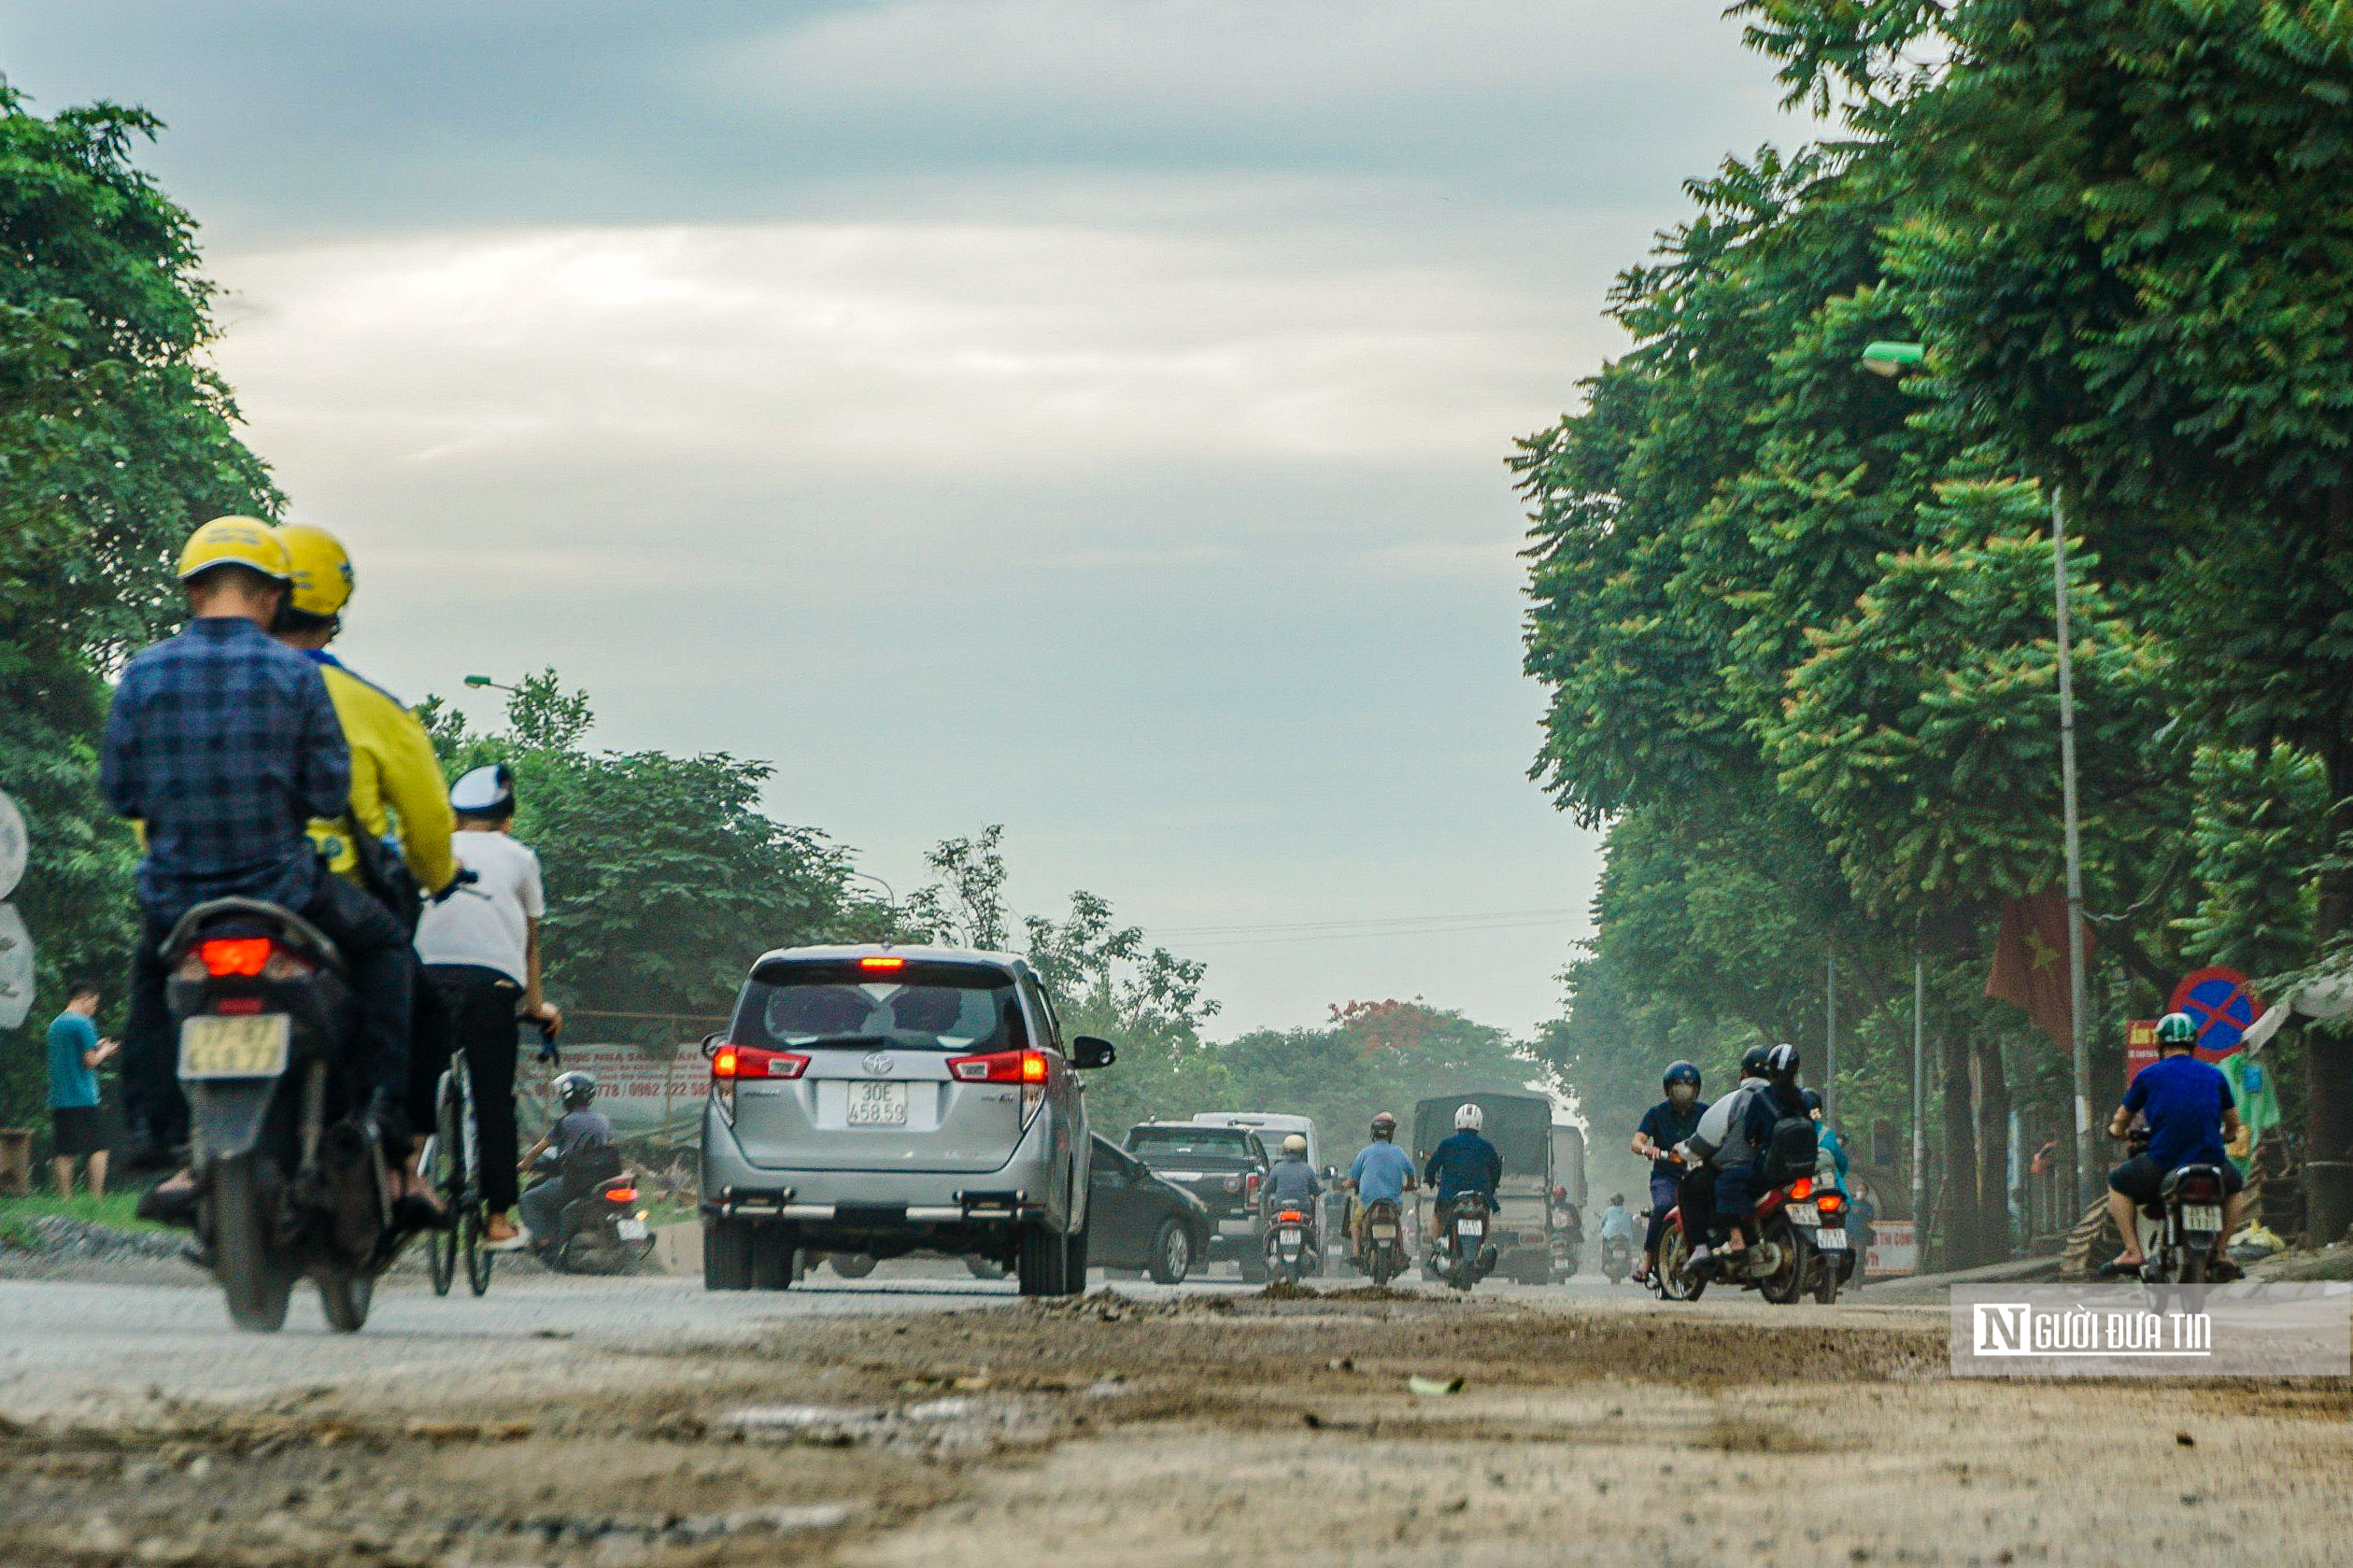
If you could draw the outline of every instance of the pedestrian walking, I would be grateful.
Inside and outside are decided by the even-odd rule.
[[[117,1052],[118,1040],[99,1038],[93,1021],[101,995],[95,983],[77,982],[65,1008],[50,1025],[47,1034],[50,1102],[52,1125],[52,1169],[59,1198],[72,1197],[76,1159],[86,1161],[88,1190],[96,1197],[104,1197],[109,1157],[100,1111],[100,1093],[95,1069]]]

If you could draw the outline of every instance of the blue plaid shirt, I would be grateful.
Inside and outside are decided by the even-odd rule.
[[[347,810],[351,766],[347,742],[317,665],[242,617],[191,619],[178,634],[131,659],[118,686],[105,737],[100,784],[115,811],[144,822],[148,851],[137,874],[138,899],[150,917],[168,923],[206,899],[234,895],[269,899],[299,910],[310,899],[319,872],[305,824],[314,817],[336,817]]]

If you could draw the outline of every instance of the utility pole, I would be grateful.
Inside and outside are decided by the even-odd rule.
[[[1925,1270],[1926,1203],[1924,1114],[1925,1068],[1924,1062],[1924,958],[1920,950],[1916,929],[1911,1123],[1911,1179],[1916,1268]]]
[[[2086,971],[2083,941],[2082,886],[2069,604],[2069,575],[2063,495],[2054,487],[2051,511],[2051,532],[2054,548],[2054,588],[2058,646],[2057,661],[2067,909],[2067,939],[2076,1133],[2075,1165],[2078,1212],[2091,1204],[2091,1112],[2086,1005]]]
[[[1822,1080],[1823,1119],[1836,1125],[1836,956],[1834,947],[1826,953],[1825,1026],[1825,1060]]]

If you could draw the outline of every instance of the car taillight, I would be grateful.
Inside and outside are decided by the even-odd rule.
[[[1262,1174],[1257,1172],[1250,1172],[1246,1178],[1246,1197],[1253,1202],[1256,1201],[1262,1182]]]
[[[812,1059],[802,1054],[730,1044],[718,1047],[712,1054],[712,1090],[723,1118],[731,1127],[735,1119],[735,1089],[738,1081],[744,1079],[787,1080],[801,1078]]]
[[[197,944],[197,954],[206,973],[215,977],[261,977],[276,944],[267,937],[249,938],[220,938],[205,939]]]
[[[1042,1053],[1033,1051],[1014,1051],[980,1055],[950,1058],[947,1065],[952,1077],[962,1081],[1013,1082],[1042,1085],[1049,1077],[1049,1063]]]
[[[769,1051],[736,1045],[724,1045],[715,1052],[711,1061],[714,1080],[759,1079],[798,1079],[804,1073],[812,1059],[805,1054]]]
[[[632,1186],[626,1186],[607,1189],[602,1194],[605,1201],[618,1204],[633,1204],[638,1198],[638,1190]]]
[[[1042,1052],[1026,1050],[952,1058],[947,1063],[952,1079],[967,1082],[1014,1083],[1021,1085],[1021,1123],[1026,1128],[1042,1103],[1050,1071],[1050,1062]]]
[[[1813,1189],[1812,1180],[1808,1177],[1800,1177],[1790,1185],[1790,1195],[1793,1200],[1804,1201],[1811,1195]]]

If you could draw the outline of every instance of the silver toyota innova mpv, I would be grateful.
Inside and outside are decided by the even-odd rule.
[[[1051,1001],[1024,960],[1001,954],[949,949],[862,945],[785,949],[762,955],[741,991],[730,1028],[706,1041],[711,1075],[701,1151],[705,1283],[712,1290],[784,1289],[793,1278],[795,1253],[862,1253],[881,1259],[919,1252],[992,1259],[1017,1276],[1023,1294],[1070,1294],[1084,1289],[1090,1136],[1075,1070],[1109,1065],[1112,1044],[1084,1035],[1065,1042]]]

